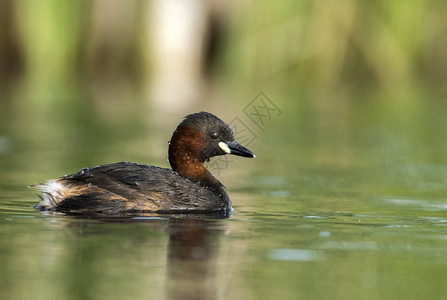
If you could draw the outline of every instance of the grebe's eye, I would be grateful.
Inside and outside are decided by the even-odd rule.
[[[210,138],[213,139],[217,139],[218,137],[218,133],[217,132],[213,132],[210,134]]]

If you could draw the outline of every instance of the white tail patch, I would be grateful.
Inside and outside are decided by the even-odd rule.
[[[64,199],[68,191],[64,184],[57,179],[52,179],[43,184],[37,185],[32,187],[39,189],[43,193],[39,205],[45,208],[51,208],[56,206],[60,202]]]

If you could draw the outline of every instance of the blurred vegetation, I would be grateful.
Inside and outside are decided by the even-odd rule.
[[[215,30],[208,34],[219,33],[217,42],[209,49],[215,57],[212,73],[238,85],[242,82],[260,89],[272,86],[299,91],[315,99],[334,92],[344,93],[372,91],[389,94],[398,98],[407,98],[416,93],[445,94],[447,77],[447,20],[444,15],[447,8],[445,1],[367,1],[346,0],[342,1],[233,1],[229,4],[219,0],[199,2],[208,12],[198,17],[215,20],[204,24]],[[19,1],[5,0],[0,2],[0,84],[3,91],[24,81],[31,90],[50,91],[65,89],[74,83],[89,87],[98,83],[123,82],[144,84],[152,70],[149,55],[153,46],[149,37],[151,33],[150,23],[155,1],[60,1],[56,0],[34,1]],[[204,63],[209,64],[210,60],[204,56]]]
[[[115,77],[121,81],[135,80],[139,77],[141,60],[139,41],[142,37],[139,28],[143,11],[140,8],[142,1],[67,1],[50,0],[46,1],[6,1],[0,2],[0,67],[0,76],[3,87],[17,88],[17,83],[24,83],[29,90],[43,96],[37,98],[43,100],[48,93],[59,93],[71,87],[78,88],[82,85],[89,85],[92,80],[107,82]]]
[[[227,61],[230,68],[232,61],[243,62],[234,73],[238,73],[246,79],[250,80],[282,82],[286,86],[297,85],[305,92],[333,91],[338,88],[362,92],[372,89],[391,93],[410,92],[421,88],[445,92],[447,59],[444,54],[447,48],[447,22],[443,16],[446,6],[445,2],[416,1],[409,4],[403,1],[347,1],[330,2],[326,1],[287,1],[282,7],[267,1],[254,2],[242,10],[234,10],[229,42],[230,57]]]

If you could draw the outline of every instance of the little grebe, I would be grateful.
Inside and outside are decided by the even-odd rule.
[[[212,175],[207,169],[204,162],[215,156],[230,154],[246,157],[256,157],[252,152],[238,143],[234,138],[232,129],[224,122],[212,114],[204,112],[187,115],[174,132],[169,145],[169,160],[172,170],[149,165],[144,165],[126,162],[122,162],[83,169],[73,174],[50,180],[43,184],[32,186],[42,191],[41,202],[35,207],[41,210],[45,210],[79,214],[110,214],[140,212],[148,212],[170,213],[226,211],[231,211],[231,202],[223,184]]]

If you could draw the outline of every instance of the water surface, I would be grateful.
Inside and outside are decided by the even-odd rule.
[[[178,121],[162,123],[142,100],[113,110],[96,109],[80,101],[83,96],[75,95],[76,101],[61,102],[37,109],[22,99],[3,103],[0,126],[0,286],[2,299],[270,299],[443,299],[447,293],[445,278],[447,274],[447,174],[445,109],[435,103],[416,102],[414,108],[391,107],[385,101],[376,103],[365,101],[336,110],[322,111],[315,107],[298,103],[295,96],[269,95],[283,112],[280,116],[270,118],[261,131],[245,117],[257,137],[249,147],[258,155],[254,160],[233,157],[218,176],[227,187],[235,209],[231,217],[226,219],[198,216],[157,216],[114,218],[86,218],[37,212],[32,207],[38,200],[36,193],[25,186],[91,166],[124,160],[168,166],[165,153],[170,135]],[[245,116],[236,106],[234,111],[222,112],[227,116]]]

